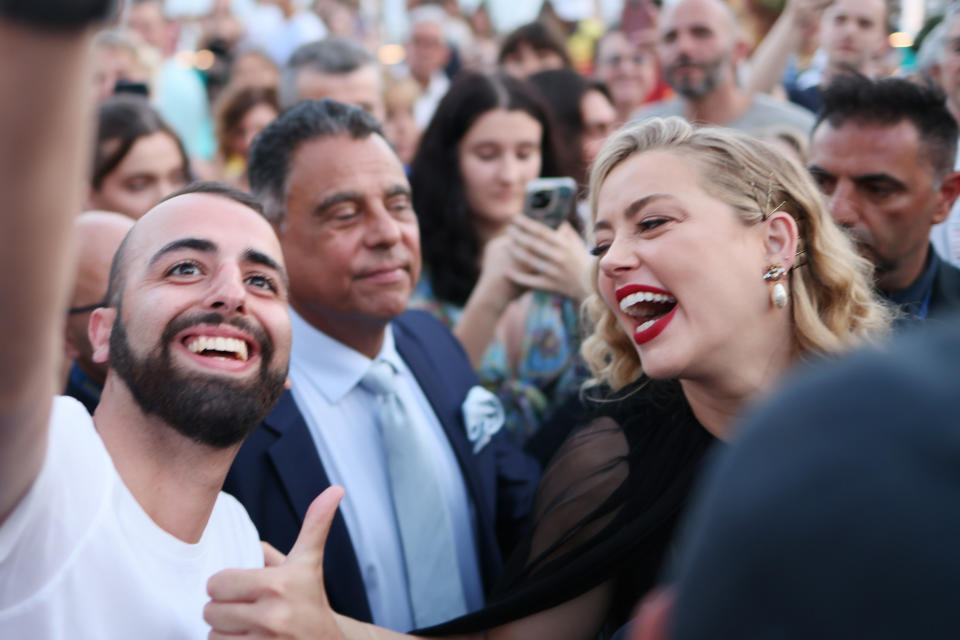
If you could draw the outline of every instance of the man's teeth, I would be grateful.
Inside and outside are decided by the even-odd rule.
[[[230,353],[234,354],[236,359],[243,361],[248,360],[248,352],[246,342],[242,340],[234,338],[217,336],[195,336],[186,345],[191,352],[198,353],[202,353],[205,351],[213,351],[223,353]]]
[[[651,303],[672,304],[676,303],[676,299],[672,295],[647,292],[637,292],[625,296],[620,302],[620,307],[623,312],[633,315],[651,315],[657,311],[649,309],[647,313],[640,313],[641,309],[632,309],[633,306],[642,303]]]

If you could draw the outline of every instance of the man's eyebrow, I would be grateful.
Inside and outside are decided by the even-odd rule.
[[[398,196],[405,196],[410,197],[412,196],[412,192],[409,186],[403,185],[398,184],[389,188],[385,191],[384,196],[388,198]]]
[[[901,181],[888,174],[882,173],[878,173],[874,174],[866,174],[857,176],[852,179],[858,184],[867,183],[885,183],[900,189],[906,189],[907,185]]]
[[[345,191],[332,194],[323,199],[315,208],[316,213],[321,214],[329,208],[341,203],[348,202],[357,202],[362,200],[362,195],[354,191]]]
[[[147,266],[152,266],[165,255],[175,251],[186,249],[190,249],[206,253],[216,253],[218,249],[216,244],[209,240],[197,238],[183,238],[169,243],[163,247],[152,256]]]
[[[808,173],[823,176],[833,176],[830,172],[814,164],[810,164],[807,168]]]
[[[266,254],[254,249],[247,249],[243,254],[241,258],[243,262],[248,262],[264,266],[273,270],[279,273],[285,283],[288,283],[288,277],[283,267],[275,260]]]

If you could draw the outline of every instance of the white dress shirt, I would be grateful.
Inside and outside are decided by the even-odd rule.
[[[960,267],[960,197],[955,202],[947,218],[941,223],[931,227],[931,240],[940,257],[954,266]],[[960,170],[960,143],[958,149],[954,170]]]
[[[358,384],[373,362],[364,355],[318,331],[291,309],[292,345],[290,367],[291,391],[309,429],[330,482],[345,487],[346,494],[340,506],[361,571],[374,623],[398,631],[409,631],[414,627],[399,530],[394,511],[383,444],[377,420],[376,397]],[[442,482],[444,497],[454,528],[458,562],[468,609],[472,611],[483,605],[483,592],[477,553],[475,512],[454,453],[441,424],[414,376],[396,351],[392,329],[388,326],[379,356],[394,365],[401,380],[397,391],[408,410],[422,412],[421,424],[426,425]]]

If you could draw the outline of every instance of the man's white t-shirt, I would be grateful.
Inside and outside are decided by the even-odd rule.
[[[0,638],[98,638],[206,638],[209,631],[201,613],[208,598],[205,587],[209,577],[223,568],[250,568],[264,566],[258,533],[242,506],[233,498],[221,492],[200,542],[188,545],[158,527],[125,487],[85,408],[71,397],[55,399],[50,422],[49,443],[43,467],[34,484],[0,528]]]

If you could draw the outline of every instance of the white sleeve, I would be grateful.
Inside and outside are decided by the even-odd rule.
[[[56,578],[68,565],[75,549],[83,544],[107,509],[111,479],[116,472],[89,415],[81,404],[72,398],[56,397],[51,414],[48,445],[43,466],[32,486],[0,527],[0,613],[26,600]]]

